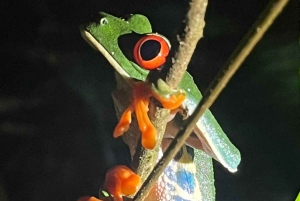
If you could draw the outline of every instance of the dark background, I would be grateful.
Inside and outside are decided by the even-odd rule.
[[[138,1],[96,0],[86,1],[30,0],[0,2],[1,30],[0,101],[0,201],[45,201],[56,200],[73,201],[84,194],[96,195],[102,183],[107,169],[116,164],[124,164],[129,162],[128,150],[121,139],[112,139],[112,131],[117,122],[110,93],[115,87],[113,71],[106,60],[89,46],[80,36],[78,25],[89,20],[90,16],[102,10],[117,16],[122,16],[132,13],[139,13],[147,15],[152,23],[154,31],[161,33],[174,40],[179,26],[188,5],[187,1]],[[215,162],[215,183],[217,191],[217,200],[294,200],[300,189],[300,162],[299,85],[298,6],[296,1],[291,1],[222,93],[211,109],[231,140],[241,150],[242,160],[237,173],[231,174]],[[267,1],[228,0],[230,1],[209,1],[203,38],[200,42],[190,64],[189,70],[202,91],[206,88],[247,30],[267,3]]]

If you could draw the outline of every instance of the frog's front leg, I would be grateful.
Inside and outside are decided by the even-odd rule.
[[[131,117],[134,110],[134,108],[132,104],[130,104],[126,110],[123,113],[119,121],[119,122],[114,131],[113,136],[116,138],[120,136],[125,132],[128,130],[132,120],[132,117]]]
[[[131,122],[131,115],[133,111],[135,111],[139,127],[141,134],[142,146],[147,149],[153,149],[157,142],[157,132],[155,128],[149,118],[148,113],[148,108],[151,96],[155,97],[163,106],[164,108],[173,110],[177,108],[181,105],[185,98],[185,92],[182,90],[173,90],[169,88],[165,82],[159,79],[156,85],[152,84],[148,82],[138,82],[134,85],[132,93],[132,98],[130,106],[126,109],[121,117],[119,122],[115,129],[114,133],[114,137],[118,137],[128,130]]]
[[[150,120],[147,113],[150,99],[151,95],[151,89],[150,85],[146,82],[136,82],[133,88],[131,104],[127,108],[122,115],[119,122],[114,131],[114,137],[118,137],[128,130],[130,125],[132,116],[132,112],[135,111],[138,124],[139,128],[141,132],[142,146],[147,149],[152,149],[155,147],[157,140],[157,135],[156,130]]]
[[[165,108],[172,110],[179,108],[185,99],[186,98],[186,94],[184,90],[180,89],[173,89],[168,86],[162,79],[158,79],[156,83],[156,86],[153,82],[151,88],[153,97],[157,99],[163,106]]]

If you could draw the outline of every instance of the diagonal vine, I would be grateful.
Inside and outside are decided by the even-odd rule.
[[[245,59],[249,54],[276,18],[281,12],[288,2],[290,0],[272,0],[266,7],[258,19],[253,25],[232,54],[231,56],[220,71],[219,75],[214,79],[204,94],[203,98],[193,113],[188,119],[186,123],[179,132],[170,145],[164,154],[164,155],[157,164],[134,198],[135,201],[143,200],[158,178],[168,164],[179,150],[189,136],[195,125],[198,120],[204,112],[207,109],[211,106],[218,96]],[[205,6],[202,0],[194,0],[191,4],[190,10],[187,16],[188,20],[187,29],[193,33],[192,26],[189,26],[189,22],[193,22],[191,19],[203,11],[197,7],[200,6]],[[185,71],[191,55],[187,55],[187,60],[182,62],[179,56],[178,56],[173,66],[174,69],[177,64],[181,64],[179,68],[179,75]],[[178,74],[174,77],[174,73],[178,73],[177,71],[173,69],[168,76],[167,82],[173,87],[180,82],[181,76],[178,80]],[[186,36],[178,51],[177,55],[183,54],[184,59],[184,52],[181,53],[181,47],[186,46],[185,42],[190,40],[188,38],[189,34],[186,34]],[[202,35],[202,34],[196,42],[199,40]],[[194,48],[190,51],[193,52]]]

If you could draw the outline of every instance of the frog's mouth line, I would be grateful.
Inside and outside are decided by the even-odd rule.
[[[83,38],[91,45],[93,49],[97,50],[103,54],[103,55],[115,69],[123,78],[129,85],[132,85],[132,79],[130,76],[121,66],[106,49],[93,37],[90,33],[86,31],[84,26],[82,24],[80,27],[80,31]]]

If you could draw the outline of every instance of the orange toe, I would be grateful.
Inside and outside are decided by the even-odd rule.
[[[111,195],[113,195],[115,201],[123,201],[123,196],[127,196],[136,193],[141,183],[141,179],[139,175],[135,174],[131,169],[123,165],[119,165],[107,171],[104,187]]]
[[[183,92],[179,91],[178,93],[171,94],[168,98],[161,96],[155,93],[153,93],[153,96],[162,104],[164,108],[172,110],[177,108],[180,107],[180,106],[185,99],[186,98],[186,94]]]
[[[135,103],[135,110],[139,127],[141,132],[142,146],[146,149],[153,149],[155,146],[157,142],[157,132],[155,128],[149,118],[147,113],[149,104],[149,100],[144,100],[137,100]]]
[[[142,146],[146,149],[149,149],[150,150],[154,148],[157,142],[157,132],[154,126],[151,124],[152,125],[147,127],[149,128],[142,133],[141,142]]]
[[[115,128],[113,135],[116,138],[122,135],[128,130],[132,119],[131,118],[132,113],[134,109],[133,108],[131,104],[123,113],[120,119],[118,124]]]
[[[134,104],[136,116],[139,128],[142,133],[147,129],[147,124],[150,122],[147,122],[147,113],[149,101],[140,99],[138,99],[134,101]]]
[[[122,183],[121,190],[124,195],[130,195],[136,193],[139,187],[140,182],[141,184],[141,180],[140,176],[137,175],[133,173],[129,177],[124,179]]]

